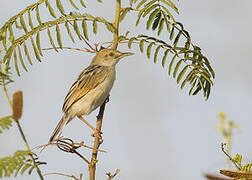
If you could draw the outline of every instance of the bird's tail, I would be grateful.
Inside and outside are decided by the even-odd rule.
[[[49,140],[49,143],[55,140],[58,135],[62,130],[67,123],[72,119],[69,115],[65,114],[64,114],[62,118],[58,124],[57,125],[52,135]]]

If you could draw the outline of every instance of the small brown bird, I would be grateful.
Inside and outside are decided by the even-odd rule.
[[[62,130],[64,126],[68,123],[76,116],[91,128],[94,130],[94,133],[98,133],[95,128],[90,125],[81,115],[88,115],[97,108],[102,105],[105,100],[108,96],[113,86],[114,81],[116,77],[115,65],[124,57],[129,56],[134,54],[130,52],[123,53],[117,50],[109,49],[104,49],[99,51],[93,59],[91,63],[87,68],[82,71],[77,80],[72,86],[69,91],[65,99],[62,110],[64,114],[62,118],[55,129],[49,141],[50,142],[54,141],[59,134]]]

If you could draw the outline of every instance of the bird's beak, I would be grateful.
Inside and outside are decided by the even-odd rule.
[[[124,52],[126,53],[122,53],[120,56],[120,58],[122,58],[128,56],[134,55],[134,53],[128,52]]]

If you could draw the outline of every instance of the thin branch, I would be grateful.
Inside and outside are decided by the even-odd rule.
[[[115,28],[114,37],[112,49],[117,49],[118,43],[119,26],[119,21],[121,6],[121,0],[116,0],[116,11],[114,25]]]
[[[226,152],[224,146],[227,144],[225,143],[221,143],[221,148],[223,152],[230,160],[231,162],[232,160],[232,162],[238,170],[241,170],[241,167],[237,165],[237,164],[230,155]]]
[[[19,121],[14,121],[17,123],[18,129],[24,142],[26,147],[30,153],[29,154],[33,164],[36,169],[37,172],[41,180],[42,180],[44,179],[42,175],[41,171],[37,165],[35,160],[31,152],[31,150],[25,136],[20,124]]]
[[[62,139],[58,139],[56,142],[56,146],[61,150],[68,153],[73,153],[77,155],[88,164],[90,164],[90,162],[82,155],[77,151],[76,150],[82,146],[76,145],[74,144],[73,140],[72,140],[68,138],[64,138]],[[67,142],[68,141],[70,142]]]
[[[94,148],[92,153],[91,162],[89,165],[89,176],[90,180],[95,180],[95,176],[96,166],[97,160],[98,162],[97,158],[99,146],[101,145],[102,141],[100,141],[100,137],[98,136],[96,136],[95,139],[93,148]],[[97,122],[96,127],[97,131],[99,131],[100,132],[101,130],[103,118],[105,107],[109,97],[108,97],[102,105],[101,105],[98,116],[97,117]]]
[[[46,173],[48,174],[44,174],[43,176],[52,175],[59,175],[67,177],[72,178],[75,180],[82,180],[82,176],[84,175],[80,174],[80,178],[77,178],[73,175],[69,175],[61,173]]]
[[[37,146],[32,149],[33,151],[33,149],[37,149],[42,148],[41,152],[42,150],[43,152],[44,148],[46,148],[48,146],[53,145],[57,145],[57,143],[56,141],[58,140],[62,140],[67,138],[57,138],[59,139],[55,139],[57,140],[55,141],[50,142],[50,143]],[[93,150],[94,148],[90,146],[84,144],[83,140],[82,142],[78,143],[73,142],[73,145],[76,146],[82,147]],[[103,152],[106,153],[107,151],[100,149],[98,149],[99,152]]]
[[[95,53],[97,51],[92,51],[86,48],[81,49],[79,48],[65,47],[56,47],[56,49],[64,49],[75,50],[83,52]],[[54,50],[54,48],[44,48],[41,50]]]
[[[109,173],[105,174],[109,177],[108,178],[107,180],[112,180],[120,171],[120,169],[117,169],[114,174]]]

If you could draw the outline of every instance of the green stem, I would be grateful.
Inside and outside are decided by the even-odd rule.
[[[34,166],[35,166],[37,172],[41,180],[44,180],[43,176],[41,172],[41,171],[37,165],[33,156],[31,152],[31,150],[25,136],[20,124],[19,121],[14,121],[17,123],[18,129],[24,142],[26,147],[30,153],[30,157]]]
[[[17,124],[18,129],[24,142],[27,149],[30,153],[31,161],[32,159],[33,165],[34,165],[41,180],[45,180],[44,179],[41,172],[39,168],[36,164],[35,160],[31,152],[31,150],[25,136],[20,124],[19,121],[15,121]],[[13,107],[9,96],[8,93],[6,86],[6,85],[3,78],[2,77],[3,86],[3,90],[6,97],[9,105],[12,112],[13,114]],[[1,71],[1,66],[0,69]]]
[[[118,43],[119,26],[119,21],[121,6],[121,0],[116,0],[116,12],[115,17],[114,26],[116,30],[114,33],[114,39],[112,49],[117,49]]]

